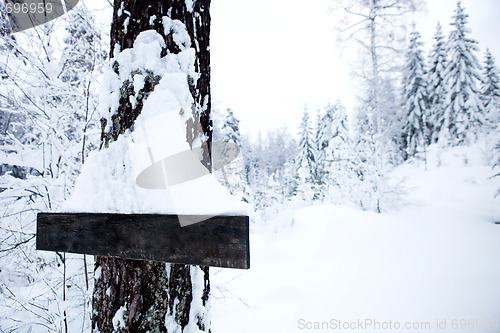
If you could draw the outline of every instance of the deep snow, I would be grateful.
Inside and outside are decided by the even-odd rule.
[[[378,214],[339,206],[325,205],[284,212],[266,227],[254,228],[251,237],[251,269],[247,271],[217,270],[212,272],[212,287],[214,300],[213,331],[218,333],[247,332],[291,332],[340,331],[338,322],[377,321],[381,329],[360,326],[366,330],[385,332],[383,324],[420,325],[412,331],[445,332],[492,332],[500,330],[488,330],[477,328],[479,323],[495,325],[500,319],[500,225],[494,225],[495,218],[500,219],[500,200],[493,197],[500,184],[499,179],[488,179],[493,173],[489,166],[490,150],[488,144],[479,144],[472,147],[458,147],[451,149],[433,147],[428,154],[428,170],[422,160],[412,160],[393,171],[392,178],[396,180],[404,179],[407,193],[404,199],[407,204],[398,211],[385,214]],[[460,329],[461,320],[474,320],[472,328]],[[325,329],[306,329],[316,323]],[[446,329],[437,330],[438,320],[442,328],[446,320]],[[431,329],[424,328],[427,322]]]

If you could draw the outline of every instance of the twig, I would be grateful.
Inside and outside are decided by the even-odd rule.
[[[17,244],[10,248],[0,250],[0,254],[2,252],[6,252],[11,251],[21,246],[22,245],[27,243],[36,237],[36,235],[32,235],[30,238]]]

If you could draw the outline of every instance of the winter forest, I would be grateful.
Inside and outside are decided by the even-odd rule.
[[[141,61],[126,66],[126,48],[111,47],[110,20],[95,20],[101,14],[90,0],[85,0],[56,20],[25,31],[12,33],[4,4],[0,5],[0,332],[294,332],[345,329],[341,323],[369,319],[380,324],[371,328],[378,332],[386,331],[385,322],[397,322],[400,332],[415,331],[492,332],[499,329],[500,313],[499,261],[500,237],[500,72],[488,45],[479,45],[469,26],[468,8],[459,0],[447,20],[437,23],[432,41],[424,42],[411,15],[426,8],[424,0],[329,0],[331,15],[337,19],[338,44],[356,49],[349,69],[356,100],[352,108],[332,93],[333,102],[318,109],[304,107],[299,128],[284,126],[269,131],[241,132],[238,110],[222,106],[224,101],[212,96],[213,141],[233,142],[242,149],[238,158],[213,175],[235,198],[250,205],[251,270],[241,271],[210,268],[210,281],[207,289],[207,270],[164,264],[140,269],[145,272],[160,269],[158,280],[170,281],[163,305],[156,300],[142,311],[128,305],[136,303],[128,298],[123,305],[113,298],[114,288],[98,284],[105,276],[92,256],[36,251],[36,213],[64,211],[88,157],[118,146],[118,135],[128,135],[107,112],[113,108],[112,94],[129,97],[135,111],[154,93],[171,89],[159,81],[173,73],[168,69],[140,73],[141,83],[133,67]],[[175,56],[188,79],[199,63],[181,60],[192,50],[185,23],[167,18],[173,44],[161,57]],[[208,11],[205,0],[174,1],[197,18]],[[111,78],[119,61],[122,68],[131,68],[128,87]],[[153,46],[156,37],[142,33],[136,39]],[[98,304],[107,310],[96,310],[96,292],[106,295]],[[114,0],[114,6],[129,6],[130,0]],[[161,17],[153,14],[148,19],[152,28]],[[140,59],[139,42],[129,49]]]

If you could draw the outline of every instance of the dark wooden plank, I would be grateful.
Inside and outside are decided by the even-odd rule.
[[[196,265],[246,269],[250,268],[249,239],[249,218],[245,216],[221,216],[213,217],[205,221],[184,227],[180,227],[179,218],[175,215],[140,215],[108,214],[72,213],[39,213],[37,219],[37,238],[36,245],[38,250],[54,251],[143,260],[149,260]]]

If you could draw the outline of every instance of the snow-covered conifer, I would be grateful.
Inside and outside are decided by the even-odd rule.
[[[346,111],[339,100],[333,105],[328,105],[325,109],[325,113],[320,119],[318,123],[318,127],[316,139],[317,149],[317,156],[316,161],[319,180],[323,182],[327,181],[326,177],[335,162],[345,158],[344,154],[349,138],[349,134],[347,122],[347,116]]]
[[[302,120],[300,127],[300,133],[299,150],[298,154],[296,158],[296,166],[298,170],[302,170],[303,174],[308,178],[314,175],[316,171],[316,152],[313,134],[313,132],[310,121],[308,110],[304,109]]]
[[[444,122],[444,101],[447,94],[444,78],[447,62],[445,47],[445,40],[442,31],[442,27],[440,23],[438,23],[434,37],[433,36],[434,42],[429,59],[428,83],[428,122],[430,126],[431,136],[432,142],[436,142],[438,138]]]
[[[496,127],[500,121],[500,81],[498,69],[495,65],[495,59],[488,48],[485,55],[484,67],[483,84],[481,91],[486,114],[490,125]]]
[[[427,122],[428,104],[426,74],[424,63],[423,53],[421,48],[423,44],[420,40],[420,34],[414,30],[410,35],[408,50],[406,54],[406,62],[403,75],[403,99],[402,104],[404,112],[406,116],[405,123],[403,130],[404,146],[408,155],[414,156],[421,147],[425,148],[429,140],[429,134]]]
[[[222,127],[223,142],[227,142],[231,141],[235,143],[235,144],[239,144],[240,140],[239,121],[235,116],[232,110],[233,109],[229,109],[228,108],[226,117]]]
[[[479,85],[481,81],[480,66],[475,54],[477,50],[477,41],[468,37],[469,29],[467,26],[468,22],[467,16],[460,0],[457,3],[457,7],[453,16],[452,28],[446,48],[446,52],[450,57],[445,76],[446,83],[448,84],[448,92],[446,103],[443,129],[445,138],[451,141],[451,143],[465,143],[475,139],[479,127],[484,123],[483,104],[481,98],[480,89]]]

